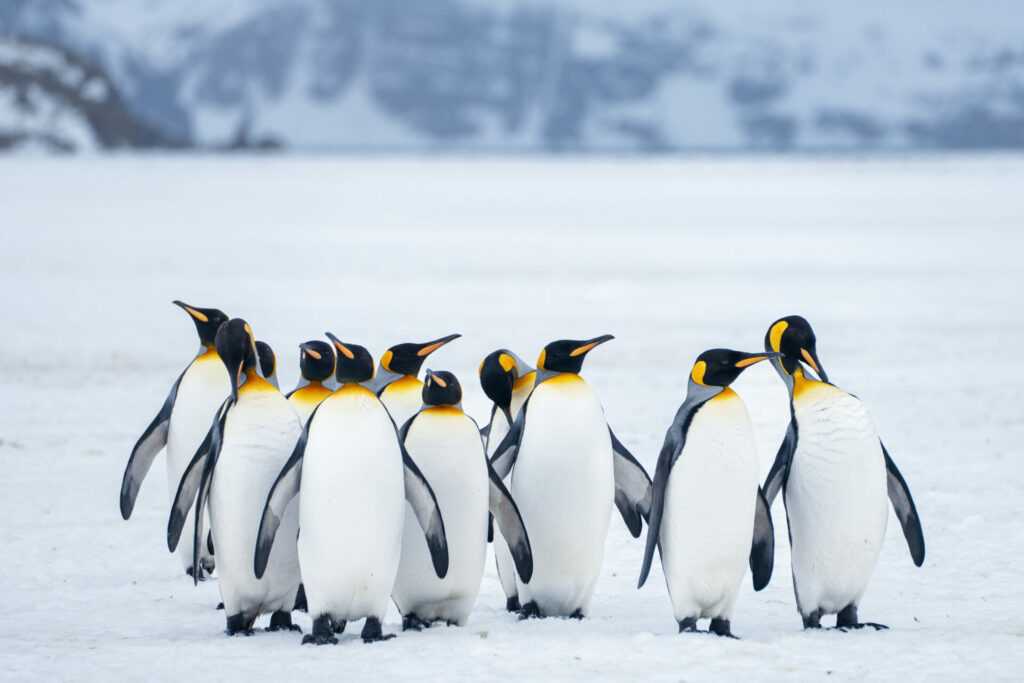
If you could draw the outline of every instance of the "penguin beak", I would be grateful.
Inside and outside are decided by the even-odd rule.
[[[615,338],[613,335],[607,334],[586,341],[570,353],[570,357],[576,357],[587,353],[597,346]]]
[[[827,376],[820,363],[816,355],[816,351],[813,347],[809,350],[805,348],[800,348],[801,356],[801,360],[809,365],[823,382],[828,382]]]
[[[179,300],[174,300],[172,303],[180,307],[188,313],[194,319],[199,322],[208,322],[209,320],[208,316],[200,310],[187,304]]]
[[[231,397],[233,402],[237,402],[238,398],[238,392],[242,379],[244,363],[244,356],[239,356],[237,360],[232,362],[228,367],[229,374],[231,375]]]
[[[742,369],[771,358],[779,357],[783,355],[781,352],[765,352],[767,353],[744,354],[746,357],[736,362],[735,367]]]
[[[421,348],[416,352],[418,357],[425,357],[432,353],[442,346],[462,336],[463,335],[455,333],[421,345]]]

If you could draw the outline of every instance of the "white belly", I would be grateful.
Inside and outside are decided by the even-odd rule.
[[[311,425],[303,462],[301,480],[299,557],[310,615],[330,614],[334,619],[351,621],[372,615],[383,620],[399,562],[405,509],[404,470],[396,433],[388,413],[372,393],[343,387],[322,403]]]
[[[260,389],[241,393],[238,401],[230,410],[225,426],[223,445],[214,472],[210,493],[209,506],[218,565],[219,584],[228,617],[240,612],[250,619],[258,614],[292,607],[299,580],[295,540],[298,518],[294,504],[283,516],[263,579],[256,579],[253,567],[256,539],[261,517],[270,489],[293,450],[301,429],[297,415],[281,394],[275,390]]]
[[[745,405],[730,389],[699,408],[691,423],[684,447],[669,476],[660,533],[662,563],[676,619],[708,617],[731,620],[737,594],[748,564],[752,541],[759,469],[753,428]]]
[[[507,598],[518,596],[517,582],[513,558],[506,542],[495,526],[494,533],[493,548],[499,581]],[[487,446],[487,454],[489,459],[508,432],[510,427],[504,414],[499,408],[494,414],[488,435]]]
[[[837,612],[851,603],[858,604],[871,577],[884,539],[888,511],[885,464],[877,433],[866,407],[859,400],[832,386],[810,382],[810,387],[796,396],[793,406],[798,428],[798,442],[787,481],[785,500],[791,539],[793,572],[798,604],[804,616],[820,607],[827,613]]]
[[[402,615],[413,614],[424,620],[443,620],[463,624],[474,606],[481,582],[486,554],[489,492],[488,475],[482,443],[476,423],[455,408],[435,408],[423,412],[413,422],[406,440],[406,448],[435,493],[444,523],[449,555],[449,568],[445,579],[439,579],[435,572],[423,532],[410,507],[406,505],[401,560],[392,595]]]
[[[195,360],[181,378],[170,420],[166,451],[167,481],[169,498],[172,504],[185,469],[195,454],[211,427],[216,412],[230,392],[230,380],[225,366],[214,353]],[[193,545],[194,512],[190,509],[184,524],[184,530],[176,551],[185,569],[192,567]],[[213,560],[203,543],[202,556],[207,564]],[[210,528],[209,519],[204,519],[203,540]]]
[[[610,438],[603,410],[594,391],[579,376],[566,374],[547,381],[535,389],[528,406],[524,433],[512,476],[512,493],[522,515],[533,549],[534,569],[531,583],[518,586],[522,602],[536,601],[544,615],[568,615],[577,610],[587,612],[602,564],[614,493],[613,465]]]

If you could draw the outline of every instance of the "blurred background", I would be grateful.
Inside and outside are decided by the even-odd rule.
[[[0,149],[38,148],[58,152],[151,148],[517,152],[822,150],[826,151],[1024,148],[1024,6],[1017,0],[958,2],[864,0],[826,3],[803,0],[716,2],[709,0],[228,0],[201,3],[176,0],[3,0],[0,4]]]

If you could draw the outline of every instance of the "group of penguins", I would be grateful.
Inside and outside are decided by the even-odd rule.
[[[710,618],[708,632],[728,637],[739,588],[749,563],[755,590],[765,588],[771,577],[775,542],[770,503],[782,491],[790,540],[796,604],[805,628],[820,628],[823,614],[836,614],[837,629],[884,625],[859,622],[857,610],[881,551],[891,501],[917,567],[924,559],[923,531],[909,489],[879,438],[864,403],[830,383],[817,355],[815,335],[804,317],[786,316],[768,327],[764,352],[748,353],[719,348],[701,352],[689,372],[686,397],[668,429],[652,480],[610,428],[596,393],[579,375],[585,357],[613,336],[551,342],[541,352],[534,368],[506,348],[489,353],[479,367],[480,384],[494,406],[484,429],[462,411],[460,381],[448,371],[420,371],[427,356],[461,335],[392,346],[376,366],[368,349],[333,336],[300,344],[300,382],[288,395],[278,389],[274,353],[241,318],[175,301],[194,321],[201,345],[198,354],[175,382],[161,410],[136,443],[124,473],[120,501],[122,516],[129,519],[141,484],[157,454],[166,446],[171,511],[166,540],[196,582],[216,568],[229,634],[251,634],[258,615],[271,613],[269,630],[296,629],[290,611],[307,608],[314,625],[302,643],[334,644],[348,621],[366,620],[360,636],[366,643],[387,639],[381,625],[390,599],[401,613],[403,630],[465,623],[478,597],[488,542],[492,542],[508,609],[521,617],[586,617],[600,570],[614,503],[634,538],[649,526],[638,587],[644,584],[658,548],[679,632],[696,632],[699,619]],[[765,483],[761,487],[754,434],[747,408],[730,386],[744,369],[768,359],[789,389],[791,422]]]

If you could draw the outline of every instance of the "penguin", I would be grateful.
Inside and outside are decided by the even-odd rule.
[[[224,323],[216,334],[216,348],[232,380],[230,397],[224,402],[211,428],[208,451],[198,451],[181,479],[168,526],[168,544],[172,549],[177,545],[188,510],[195,505],[194,540],[199,545],[204,513],[208,506],[217,550],[219,585],[227,619],[226,634],[252,635],[255,619],[263,613],[272,613],[269,630],[300,630],[290,619],[300,580],[296,543],[298,528],[298,510],[296,505],[279,520],[284,535],[258,575],[253,570],[252,559],[256,550],[258,522],[267,496],[282,466],[287,462],[303,429],[297,413],[284,396],[260,375],[252,330],[244,320],[236,318]],[[195,552],[194,565],[199,561]]]
[[[588,352],[613,338],[610,334],[587,340],[561,340],[548,344],[539,356],[534,388],[491,460],[499,477],[512,476],[511,494],[518,505],[529,534],[534,560],[533,578],[529,584],[518,580],[518,593],[522,602],[521,618],[551,616],[586,617],[602,562],[613,500],[621,497],[628,518],[638,526],[649,513],[651,497],[650,477],[611,431],[596,393],[578,374]]]
[[[261,377],[267,381],[276,389],[280,389],[276,373],[277,365],[276,356],[272,348],[267,342],[257,340],[255,343],[256,352],[258,360],[258,371]]]
[[[492,456],[495,449],[507,433],[520,409],[532,390],[536,371],[514,353],[506,349],[499,349],[485,357],[478,370],[481,387],[493,404],[488,425],[481,430],[488,458]],[[495,560],[499,581],[506,596],[506,611],[517,612],[522,608],[519,599],[513,558],[503,537],[494,538],[493,529],[489,529],[489,539],[493,540]]]
[[[771,361],[789,391],[791,421],[763,488],[769,506],[781,489],[789,532],[796,603],[805,629],[820,628],[822,615],[837,614],[836,627],[842,630],[869,626],[879,630],[887,626],[858,621],[858,606],[875,568],[886,531],[889,502],[893,505],[915,565],[923,565],[925,546],[920,520],[908,486],[880,439],[867,407],[856,397],[831,384],[817,356],[815,335],[808,322],[800,316],[789,316],[773,322],[765,336],[765,349],[782,354]]]
[[[303,425],[321,401],[333,392],[323,384],[335,373],[335,356],[332,345],[320,340],[311,340],[300,345],[300,380],[294,389],[286,395],[298,414]]]
[[[174,304],[183,309],[192,319],[199,337],[200,346],[198,354],[174,382],[162,407],[133,447],[123,477],[120,494],[120,511],[125,520],[130,518],[141,484],[159,451],[166,446],[168,494],[172,504],[183,472],[207,434],[215,413],[230,392],[230,378],[215,349],[215,336],[220,325],[229,318],[219,309],[195,307],[175,299]],[[202,580],[213,571],[215,563],[212,548],[203,547],[200,557],[198,580]],[[186,543],[180,545],[177,553],[187,574],[193,575],[193,551],[191,535]],[[203,531],[208,533],[208,523]],[[191,524],[190,516],[185,522]]]
[[[448,574],[442,579],[436,577],[430,562],[430,555],[422,536],[416,532],[417,519],[407,506],[401,557],[392,597],[403,618],[403,630],[419,630],[439,621],[452,625],[464,625],[476,601],[483,573],[489,525],[489,512],[494,517],[523,581],[528,582],[532,572],[532,556],[526,531],[517,508],[508,491],[487,460],[477,423],[461,409],[462,389],[455,375],[449,372],[427,370],[422,394],[423,406],[399,431],[400,440],[431,483],[443,518],[448,521],[445,528],[450,561]]]
[[[258,540],[252,564],[256,577],[262,576],[276,545],[293,542],[295,533],[281,529],[289,502],[300,492],[298,553],[309,613],[314,616],[313,633],[303,638],[303,643],[336,644],[334,633],[343,632],[346,622],[366,618],[361,637],[367,644],[393,637],[383,634],[381,625],[399,566],[407,500],[424,534],[435,574],[441,579],[447,575],[449,559],[444,523],[433,491],[399,439],[396,426],[380,399],[362,384],[374,377],[373,358],[363,346],[345,343],[328,333],[335,347],[338,389],[316,407],[266,500],[259,526]]]
[[[729,386],[743,370],[776,354],[746,353],[725,349],[711,349],[699,355],[690,374],[686,397],[668,430],[656,467],[647,540],[638,588],[646,582],[656,545],[659,550],[679,632],[696,632],[699,618],[711,618],[709,632],[732,638],[731,621],[738,592],[749,559],[755,591],[763,589],[771,578],[774,549],[774,534],[768,505],[758,484],[759,470],[753,426],[743,401]]]
[[[427,356],[451,341],[460,337],[460,334],[454,334],[421,344],[413,343],[403,343],[390,347],[381,357],[379,367],[373,378],[365,385],[379,397],[398,426],[402,425],[420,409],[423,384],[417,376]]]

